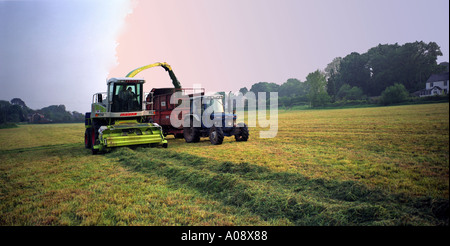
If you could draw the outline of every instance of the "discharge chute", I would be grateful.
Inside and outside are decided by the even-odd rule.
[[[162,67],[168,72],[173,84],[175,88],[181,88],[181,84],[180,83],[176,77],[170,65],[164,62],[160,63],[159,61],[158,63],[156,63],[144,66],[136,69],[127,74],[126,77],[133,77],[139,73],[140,72],[149,68],[160,66]]]

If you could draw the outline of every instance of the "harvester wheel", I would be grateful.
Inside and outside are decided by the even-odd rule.
[[[87,128],[85,132],[85,148],[87,148],[87,149],[91,148],[91,128]]]
[[[92,129],[91,134],[91,146],[92,154],[94,155],[98,153],[98,149],[94,149],[94,145],[95,147],[97,137],[95,133],[95,127],[90,128]]]
[[[211,144],[215,145],[219,145],[222,144],[224,137],[223,131],[221,127],[212,126],[210,129],[209,136]]]
[[[249,137],[249,132],[248,128],[246,124],[242,124],[244,125],[240,127],[240,133],[235,135],[236,142],[237,141],[247,141]]]

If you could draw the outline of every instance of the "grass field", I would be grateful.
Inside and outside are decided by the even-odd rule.
[[[221,146],[212,146],[206,138],[196,145],[168,136],[169,148],[119,148],[103,155],[93,155],[84,148],[84,124],[22,125],[18,128],[0,129],[0,225],[391,225],[448,225],[449,185],[449,103],[436,104],[328,110],[279,111],[279,133],[274,139],[259,139],[259,128],[251,128],[249,142],[235,142],[233,138],[226,138]]]

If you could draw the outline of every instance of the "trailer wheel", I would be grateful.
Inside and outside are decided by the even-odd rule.
[[[212,126],[210,129],[209,136],[211,144],[215,145],[219,145],[222,144],[224,137],[223,131],[221,127]]]
[[[244,125],[240,127],[240,131],[238,135],[237,133],[235,136],[236,141],[247,141],[249,137],[249,132],[248,128],[246,124],[242,124]]]

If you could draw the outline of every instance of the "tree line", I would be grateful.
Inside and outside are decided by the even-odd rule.
[[[403,44],[380,44],[361,54],[354,52],[344,57],[336,57],[328,64],[324,70],[317,70],[308,74],[304,82],[294,78],[289,79],[281,85],[271,82],[260,82],[253,84],[249,91],[246,87],[239,89],[244,95],[247,91],[258,92],[278,92],[279,100],[279,105],[288,107],[298,105],[307,105],[314,107],[329,105],[340,105],[344,103],[362,104],[371,103],[378,103],[386,105],[403,101],[407,99],[411,93],[425,88],[425,84],[430,75],[448,70],[448,65],[437,64],[437,57],[442,55],[440,48],[435,42],[426,43],[422,41]]]
[[[24,101],[19,98],[14,98],[9,102],[4,100],[0,100],[0,124],[13,123],[27,122],[32,123],[67,123],[84,122],[84,115],[75,111],[71,112],[67,111],[64,105],[53,105],[37,110],[30,109],[25,103]]]

